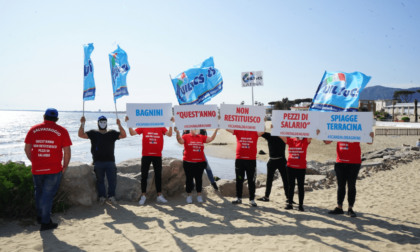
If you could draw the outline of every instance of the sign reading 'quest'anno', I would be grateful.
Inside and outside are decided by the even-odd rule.
[[[220,128],[225,129],[235,130],[258,131],[264,131],[265,106],[245,106],[235,105],[221,104],[220,107],[221,120],[220,121]]]
[[[304,137],[311,138],[317,138],[316,131],[318,128],[318,120],[319,112],[308,111],[304,111],[274,110],[273,112],[272,123],[273,127],[270,135],[277,136]]]
[[[175,123],[176,127],[180,130],[199,129],[214,129],[218,128],[218,118],[217,105],[184,105],[182,106],[174,106],[174,111]]]

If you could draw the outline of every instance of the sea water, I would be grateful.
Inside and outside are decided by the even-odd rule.
[[[27,158],[24,151],[24,141],[27,133],[30,128],[35,125],[43,122],[44,111],[0,111],[0,162],[15,161],[24,161],[27,166],[31,164]],[[78,161],[85,163],[92,163],[92,156],[90,150],[91,145],[89,139],[83,139],[78,137],[78,132],[80,125],[80,119],[82,116],[82,112],[59,112],[59,119],[57,123],[68,130],[72,143],[71,149],[72,153],[71,162]],[[132,158],[137,158],[141,157],[142,143],[142,136],[130,136],[124,120],[126,114],[118,114],[118,118],[121,120],[123,128],[126,130],[127,138],[118,140],[115,145],[115,155],[116,163]],[[214,175],[224,179],[231,179],[235,178],[234,156],[232,159],[224,159],[208,156],[207,157]],[[104,115],[108,120],[108,129],[118,130],[115,113],[85,112],[86,123],[85,124],[85,131],[92,129],[98,129],[97,122],[98,117]],[[170,157],[182,159],[183,146],[177,143],[175,134],[171,137],[164,137],[164,147],[162,153],[163,157]],[[266,162],[257,161],[257,169],[259,173],[266,171]]]

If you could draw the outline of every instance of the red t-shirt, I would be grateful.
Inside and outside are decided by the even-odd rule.
[[[206,161],[204,153],[204,143],[206,142],[207,136],[201,135],[196,135],[194,136],[190,133],[182,136],[182,137],[184,141],[184,154],[183,159],[184,161],[193,162],[202,162]]]
[[[307,153],[307,148],[309,144],[306,137],[305,139],[299,140],[296,138],[287,138],[287,142],[289,155],[287,162],[287,166],[292,168],[299,169],[306,169],[307,167],[306,157]]]
[[[257,150],[258,133],[254,131],[253,131],[234,130],[233,135],[235,135],[237,140],[236,157],[236,159],[251,160],[256,160]]]
[[[163,127],[159,127],[161,128],[138,128],[134,130],[140,135],[143,134],[142,145],[142,156],[156,156],[161,157],[163,148],[164,141],[163,137],[164,135],[167,131],[167,129]]]
[[[32,175],[53,174],[61,172],[63,168],[62,164],[63,156],[63,148],[72,145],[72,143],[68,131],[63,127],[58,125],[54,122],[50,121],[44,121],[43,123],[33,126],[28,132],[25,139],[25,143],[32,145],[31,153],[32,171]]]
[[[361,164],[361,152],[360,143],[358,142],[337,142],[337,148],[336,150],[337,154],[337,158],[335,162],[340,163]]]

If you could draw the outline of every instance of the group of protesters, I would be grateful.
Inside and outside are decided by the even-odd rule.
[[[270,158],[267,164],[267,179],[265,196],[256,200],[264,202],[269,202],[274,173],[278,170],[282,178],[287,210],[293,209],[295,186],[295,181],[297,181],[299,199],[298,210],[303,211],[305,173],[307,168],[306,157],[308,146],[311,142],[311,138],[296,138],[272,136],[270,133],[264,132],[237,130],[225,130],[235,136],[237,141],[235,165],[236,183],[236,197],[231,203],[241,205],[243,184],[246,176],[248,181],[249,203],[252,207],[257,207],[255,200],[257,166],[256,162],[258,137],[262,137],[267,140]],[[41,227],[41,231],[57,228],[58,224],[51,221],[51,212],[53,199],[58,189],[62,175],[67,169],[71,156],[70,146],[72,145],[68,131],[63,127],[56,124],[58,120],[58,110],[49,107],[44,114],[44,122],[34,126],[29,130],[25,139],[25,152],[28,158],[32,163],[32,171],[35,190],[35,200],[37,212],[37,220]],[[100,116],[97,121],[98,129],[85,130],[85,117],[80,118],[81,125],[78,132],[78,137],[90,140],[99,203],[103,204],[107,201],[112,204],[117,204],[115,196],[117,181],[117,170],[115,162],[114,150],[116,141],[128,137],[118,118],[116,122],[120,131],[109,130],[106,116]],[[195,129],[182,133],[175,127],[176,138],[178,143],[184,145],[183,156],[183,167],[186,177],[187,204],[193,203],[192,194],[194,187],[197,193],[197,202],[202,204],[202,175],[206,171],[214,189],[219,190],[204,152],[204,144],[211,142],[217,137],[217,128],[210,137],[205,130]],[[128,128],[131,136],[142,135],[141,182],[142,195],[138,204],[144,205],[146,201],[146,193],[149,168],[153,164],[157,197],[157,201],[161,203],[167,202],[162,193],[162,152],[164,144],[164,136],[172,137],[172,127],[162,128]],[[357,217],[353,210],[356,193],[356,181],[361,165],[361,155],[360,142],[337,142],[337,157],[335,165],[338,186],[337,195],[337,207],[329,214],[344,214],[343,203],[348,185],[348,202],[349,206],[347,214],[352,217]],[[285,148],[287,143],[289,155],[286,161]],[[108,191],[105,187],[105,174],[108,184]],[[332,141],[324,141],[326,145]],[[125,117],[126,123],[130,118]],[[372,142],[374,136],[371,132]]]

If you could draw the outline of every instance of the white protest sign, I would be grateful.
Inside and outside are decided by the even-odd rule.
[[[266,110],[264,106],[253,106],[235,105],[221,104],[220,107],[221,120],[220,121],[220,128],[226,129],[237,130],[256,131],[263,132],[265,123],[264,121]]]
[[[316,131],[318,128],[318,120],[319,112],[313,111],[301,111],[279,110],[273,110],[272,123],[273,127],[271,131],[271,135],[276,136],[302,137],[311,138],[317,138]]]
[[[241,79],[242,87],[261,86],[263,86],[263,71],[254,71],[250,72],[242,72],[241,75]]]
[[[181,106],[174,106],[174,111],[175,123],[176,127],[180,130],[199,129],[214,129],[218,128],[218,116],[217,105],[183,105]]]
[[[127,126],[133,128],[145,128],[168,127],[172,127],[173,125],[171,120],[172,116],[172,103],[126,103],[126,113],[130,120],[127,122]]]
[[[319,140],[324,140],[346,142],[364,142],[371,143],[372,139],[369,135],[372,130],[372,120],[373,116],[372,112],[319,112],[319,127],[320,133],[318,137]]]

